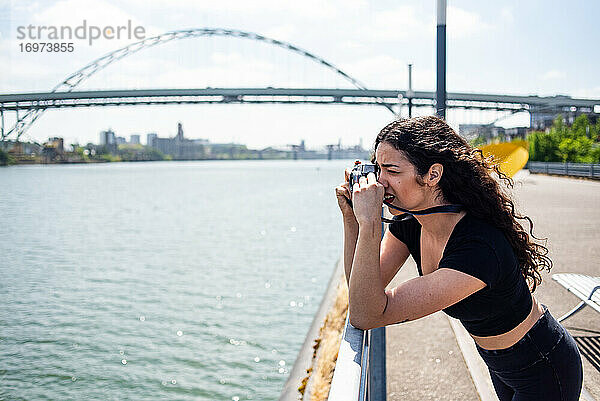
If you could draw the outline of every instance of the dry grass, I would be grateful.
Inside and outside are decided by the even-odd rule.
[[[314,350],[312,367],[307,370],[307,376],[303,381],[299,390],[304,396],[304,390],[310,376],[312,375],[312,384],[311,399],[306,401],[321,401],[327,399],[338,355],[339,347],[348,309],[348,289],[345,278],[343,278],[337,288],[335,301],[332,308],[328,313],[313,346]]]

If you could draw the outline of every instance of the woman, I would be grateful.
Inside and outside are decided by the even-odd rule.
[[[481,151],[473,149],[442,120],[436,117],[420,117],[391,122],[376,137],[374,161],[379,174],[371,173],[349,188],[347,170],[345,183],[335,189],[344,222],[344,264],[349,287],[350,323],[356,327],[366,329],[414,320],[441,310],[460,320],[475,341],[479,352],[489,369],[494,386],[500,400],[578,400],[582,382],[581,358],[573,338],[552,316],[545,306],[538,303],[532,293],[541,282],[540,269],[551,269],[552,263],[547,256],[547,248],[533,241],[533,224],[529,218],[515,213],[514,204],[491,173],[512,187],[512,180],[483,158]],[[382,239],[380,211],[384,202],[395,215],[394,208],[419,211],[442,205],[460,205],[459,211],[395,217]],[[385,289],[410,254],[415,258],[420,276],[389,290]],[[517,220],[527,220],[530,224],[530,237]]]

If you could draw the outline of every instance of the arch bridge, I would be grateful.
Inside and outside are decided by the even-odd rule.
[[[125,46],[93,61],[70,75],[48,92],[9,94],[0,95],[0,140],[4,140],[14,133],[17,140],[41,115],[45,110],[54,108],[170,104],[303,104],[338,105],[374,105],[384,107],[398,115],[402,108],[410,103],[414,107],[435,107],[435,92],[392,90],[371,90],[359,81],[324,59],[290,43],[250,32],[226,29],[199,28],[195,29],[172,31]],[[99,71],[113,63],[146,48],[182,39],[209,36],[227,36],[264,42],[310,59],[337,74],[353,85],[355,89],[298,88],[213,88],[74,91],[76,87]],[[533,121],[534,115],[555,115],[559,113],[600,113],[600,100],[576,99],[566,96],[540,97],[466,93],[448,93],[446,108],[505,111],[505,117],[518,112],[528,111]],[[4,112],[15,112],[15,125],[9,129],[5,128]]]

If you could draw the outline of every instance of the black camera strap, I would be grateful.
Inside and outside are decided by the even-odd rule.
[[[437,206],[426,209],[415,211],[413,211],[397,207],[385,202],[383,203],[390,208],[403,212],[405,214],[397,216],[392,220],[382,217],[382,221],[386,223],[390,223],[407,220],[414,217],[416,215],[425,215],[437,213],[460,213],[463,209],[462,205],[445,205]]]
[[[461,205],[444,205],[436,206],[426,209],[417,211],[413,211],[397,207],[385,202],[384,204],[393,209],[406,213],[413,215],[424,215],[436,213],[458,213],[464,209]]]
[[[382,221],[386,223],[392,223],[398,221],[403,221],[412,218],[416,215],[425,215],[437,213],[460,213],[463,209],[463,205],[442,205],[416,211],[413,211],[397,207],[385,202],[382,202],[387,206],[391,208],[405,213],[392,220],[382,217],[381,216]],[[353,208],[352,201],[346,198],[346,200],[351,207]]]

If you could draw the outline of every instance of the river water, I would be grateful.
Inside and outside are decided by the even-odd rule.
[[[228,161],[123,163],[76,165],[20,166],[0,168],[0,359],[0,399],[55,400],[179,399],[210,400],[277,400],[342,250],[341,221],[333,189],[343,177],[343,170],[351,161],[312,161]]]

